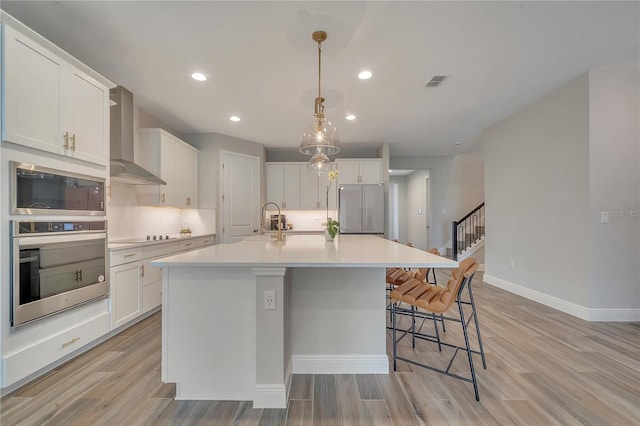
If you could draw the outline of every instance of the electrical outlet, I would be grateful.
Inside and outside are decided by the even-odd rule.
[[[267,310],[275,310],[276,308],[276,304],[275,291],[264,291],[264,309]]]

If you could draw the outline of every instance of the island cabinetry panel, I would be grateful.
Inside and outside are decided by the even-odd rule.
[[[198,161],[199,151],[195,148],[167,132],[161,129],[139,129],[139,156],[137,160],[140,165],[166,182],[166,185],[138,185],[139,201],[141,205],[186,208],[197,208],[198,168]]]
[[[5,81],[3,95],[4,111],[3,140],[45,151],[105,166],[108,164],[109,125],[109,95],[107,87],[87,74],[76,68],[43,46],[12,28],[5,25],[5,36],[3,40]]]
[[[375,159],[336,159],[336,164],[338,172],[338,180],[339,184],[378,184],[382,182],[382,160],[373,158]]]
[[[301,208],[301,165],[296,163],[282,164],[284,163],[266,163],[267,179],[267,201],[275,202],[283,209],[295,210]]]

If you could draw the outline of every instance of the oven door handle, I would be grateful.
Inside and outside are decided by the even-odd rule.
[[[34,236],[15,237],[14,240],[16,240],[18,246],[22,248],[29,246],[46,244],[72,242],[96,240],[100,240],[101,239],[106,240],[106,233],[102,232],[85,234],[76,235],[72,234],[58,235]]]

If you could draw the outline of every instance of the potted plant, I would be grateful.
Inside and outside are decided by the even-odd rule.
[[[339,231],[339,222],[334,220],[329,217],[329,192],[333,181],[337,179],[338,171],[332,170],[328,172],[328,178],[329,182],[327,186],[326,193],[326,214],[327,220],[325,224],[326,225],[325,234],[325,239],[332,242]]]
[[[333,241],[335,237],[339,232],[339,222],[332,219],[333,218],[328,218],[326,224],[325,235],[325,239],[328,241]]]

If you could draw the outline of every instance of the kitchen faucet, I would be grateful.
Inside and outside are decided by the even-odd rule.
[[[280,207],[276,203],[272,202],[268,202],[263,205],[261,209],[260,222],[260,235],[263,235],[264,231],[264,219],[265,207],[270,204],[274,205],[278,210],[277,233],[274,234],[277,241],[283,241],[283,237],[281,217],[281,212]]]

